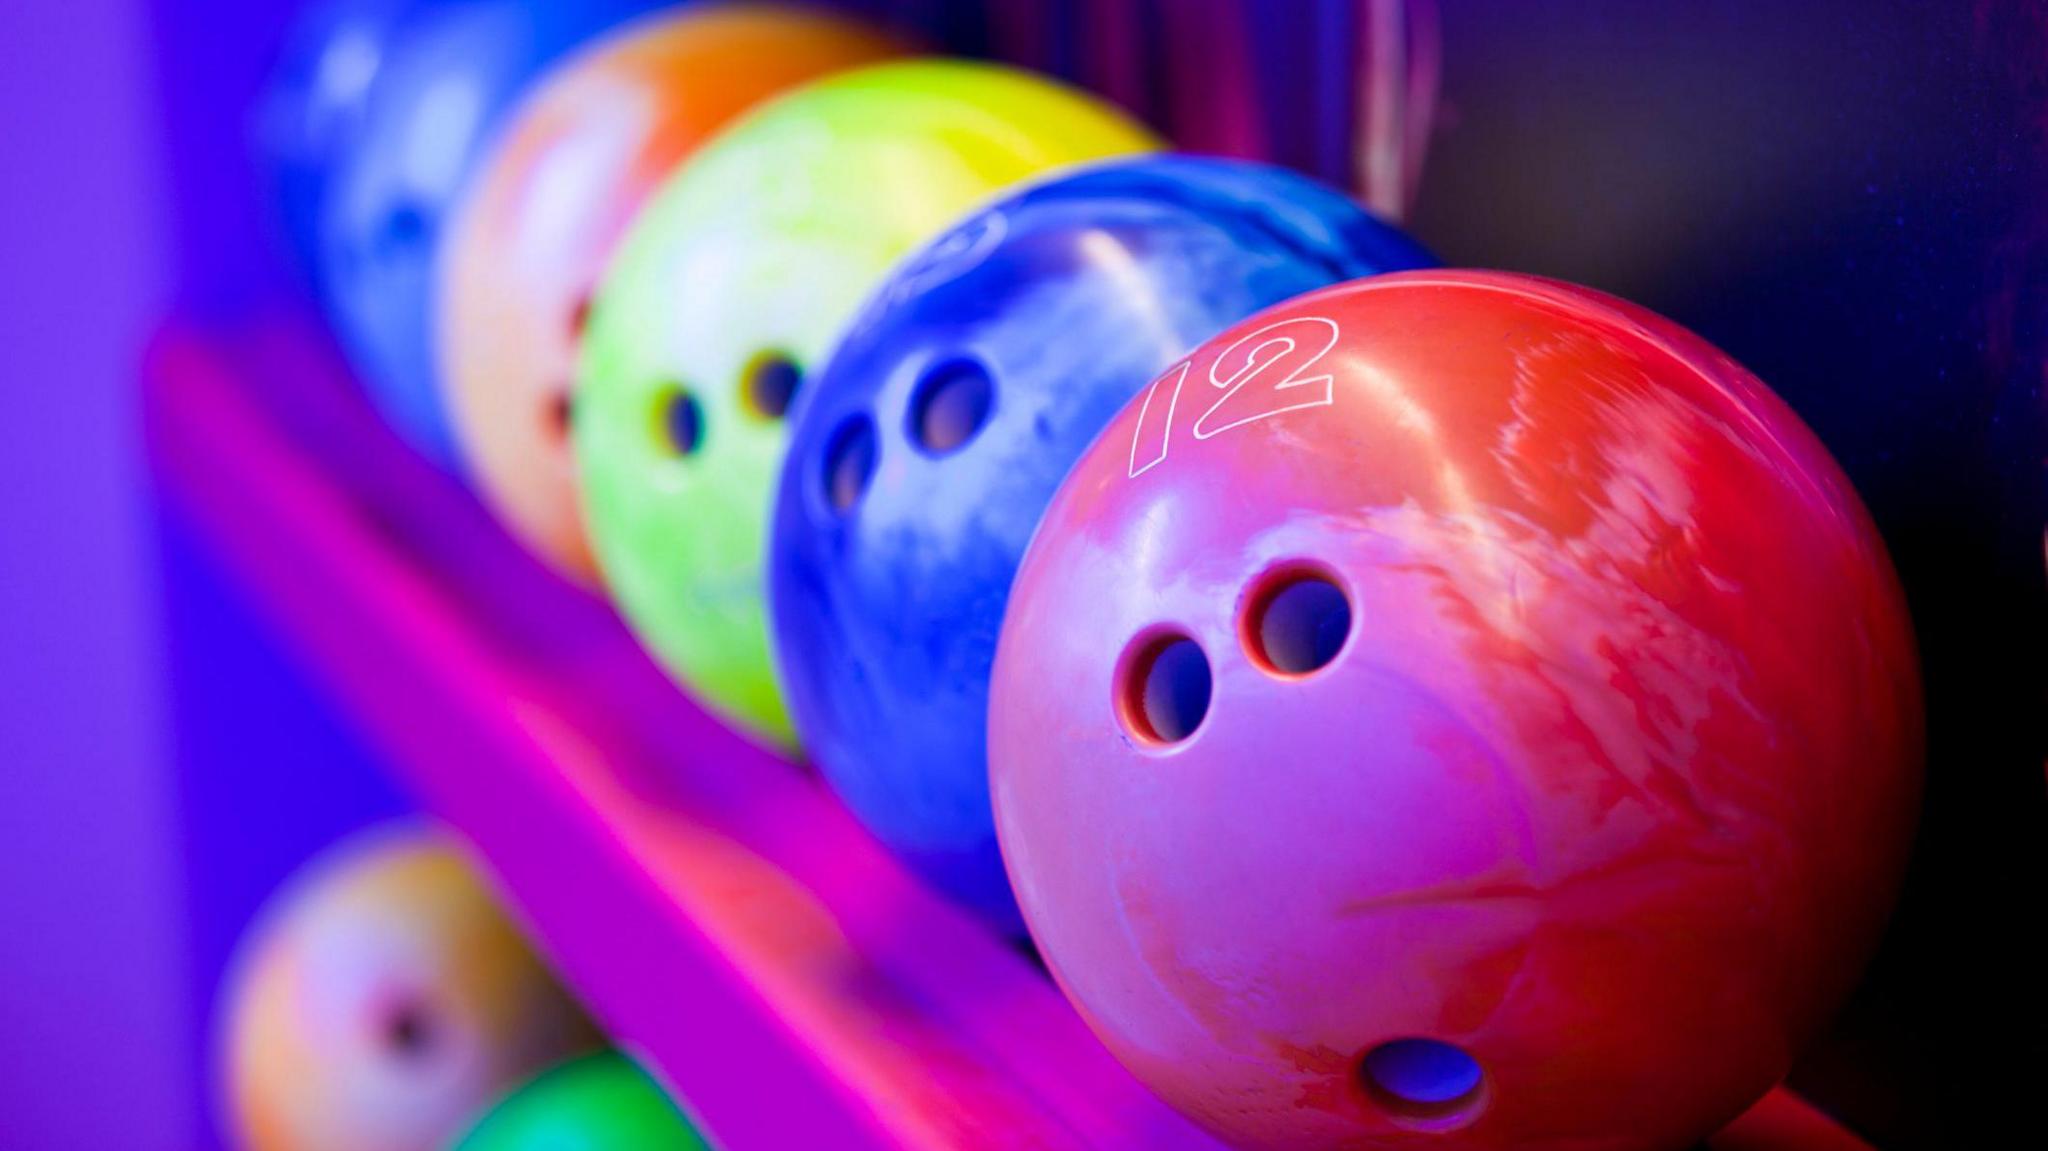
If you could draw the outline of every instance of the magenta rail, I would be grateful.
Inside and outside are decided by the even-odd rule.
[[[323,334],[289,313],[218,331],[173,323],[154,343],[145,372],[147,435],[160,491],[426,806],[468,836],[541,943],[616,1040],[658,1070],[728,1148],[1216,1148],[1118,1067],[1031,959],[920,886],[866,836],[805,770],[751,748],[686,702],[649,663],[602,602],[543,571],[492,523],[461,485],[406,450],[361,403]],[[1779,1091],[1713,1141],[1716,1151],[1856,1151],[1867,1147],[1800,1100]]]

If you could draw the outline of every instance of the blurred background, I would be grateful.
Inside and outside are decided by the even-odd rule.
[[[1900,1148],[1950,1145],[1965,1107],[2025,1108],[2045,1067],[2040,910],[2048,905],[2044,763],[2044,353],[2048,353],[2048,13],[2024,0],[1940,4],[1750,0],[1651,5],[1630,0],[1441,0],[1442,99],[1408,223],[1449,264],[1509,268],[1581,281],[1647,304],[1704,334],[1777,388],[1827,443],[1872,508],[1905,581],[1926,669],[1930,738],[1927,808],[1907,893],[1888,944],[1838,1033],[1794,1078]],[[164,317],[232,318],[302,299],[251,163],[252,110],[294,15],[293,5],[237,0],[19,0],[0,11],[0,379],[13,429],[0,456],[0,752],[0,1148],[153,1148],[207,1146],[201,1035],[234,926],[311,844],[410,807],[354,732],[181,533],[161,524],[142,447],[139,366]],[[247,811],[290,808],[291,832],[248,829]]]
[[[0,81],[1,220],[0,376],[26,424],[38,427],[7,454],[4,568],[5,608],[0,610],[0,735],[11,761],[0,780],[0,912],[9,926],[0,945],[7,1036],[0,1040],[0,1081],[6,1096],[0,1143],[15,1147],[188,1147],[198,1131],[198,1069],[188,1038],[187,955],[158,568],[141,453],[136,366],[151,329],[175,297],[177,240],[156,17],[147,3],[91,0],[81,4],[9,4],[0,16],[0,38],[14,61]]]

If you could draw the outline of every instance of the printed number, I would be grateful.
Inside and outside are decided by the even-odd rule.
[[[1133,437],[1129,476],[1134,478],[1166,459],[1175,414],[1181,390],[1191,366],[1188,361],[1182,361],[1177,367],[1155,381],[1147,391],[1141,407],[1137,428]],[[1157,405],[1160,410],[1155,452],[1140,463],[1140,453],[1147,440],[1147,428],[1153,421],[1154,408],[1161,390],[1171,381],[1171,388],[1166,401]]]
[[[1191,431],[1196,440],[1205,440],[1230,429],[1286,412],[1331,405],[1334,401],[1334,378],[1330,373],[1308,374],[1339,341],[1339,325],[1325,317],[1301,317],[1275,322],[1241,337],[1217,356],[1210,367],[1210,384],[1223,393],[1195,420]],[[1144,397],[1133,439],[1129,473],[1132,479],[1167,459],[1181,395],[1192,365],[1186,360],[1154,382]],[[1255,381],[1275,379],[1269,386],[1253,387]]]
[[[1001,243],[1008,232],[1008,217],[1001,209],[987,210],[960,230],[947,234],[922,251],[908,258],[880,291],[864,306],[844,333],[842,340],[868,331],[895,308],[915,296],[976,269]]]
[[[957,278],[979,266],[1004,240],[1008,231],[1008,216],[1002,209],[989,209],[961,228],[944,236],[911,260],[895,278],[895,295],[908,298],[946,281]]]

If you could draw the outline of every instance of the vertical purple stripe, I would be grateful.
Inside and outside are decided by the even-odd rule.
[[[1139,0],[1099,0],[1089,6],[1084,79],[1088,84],[1120,105],[1149,120],[1154,120],[1155,110],[1148,105],[1145,72],[1147,46],[1139,34]]]
[[[1352,151],[1356,129],[1359,91],[1366,84],[1358,48],[1360,23],[1356,8],[1360,0],[1317,0],[1312,35],[1315,64],[1314,171],[1319,177],[1339,187],[1353,187],[1357,174]]]
[[[1143,101],[1147,117],[1152,123],[1163,128],[1172,136],[1172,102],[1168,81],[1168,45],[1163,29],[1166,19],[1160,7],[1171,0],[1134,0],[1134,34],[1140,49],[1141,81],[1144,90]]]
[[[997,57],[1027,68],[1044,71],[1049,67],[1049,50],[1046,40],[1046,24],[1043,6],[1035,0],[989,0],[990,20]]]
[[[1271,158],[1270,139],[1261,115],[1264,104],[1253,74],[1247,14],[1230,0],[1210,0],[1201,23],[1200,54],[1194,58],[1195,65],[1208,71],[1213,83],[1205,89],[1207,113],[1215,122],[1219,149],[1224,154],[1249,158]]]
[[[1402,199],[1403,214],[1415,204],[1421,176],[1434,129],[1441,84],[1442,52],[1440,23],[1436,0],[1405,0],[1407,39],[1403,46],[1407,67],[1408,84],[1405,94]]]
[[[1085,55],[1082,41],[1089,23],[1076,9],[1083,0],[1042,0],[1041,5],[1047,28],[1045,35],[1047,41],[1050,73],[1068,82],[1082,83]]]

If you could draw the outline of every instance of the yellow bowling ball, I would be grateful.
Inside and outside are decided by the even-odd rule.
[[[838,74],[779,97],[742,119],[680,167],[634,223],[599,291],[585,345],[574,426],[587,526],[606,583],[641,639],[691,694],[755,740],[790,751],[794,740],[775,679],[763,603],[765,529],[785,441],[784,416],[864,300],[898,260],[1004,189],[1073,165],[1153,149],[1157,142],[1144,128],[1109,105],[1052,81],[995,65],[919,59]],[[971,259],[966,250],[936,257]]]

